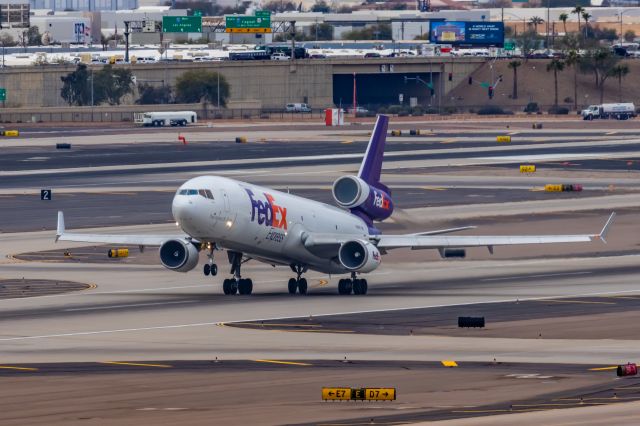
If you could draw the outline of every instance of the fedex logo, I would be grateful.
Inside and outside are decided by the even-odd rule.
[[[381,193],[376,192],[378,191],[374,191],[374,203],[373,201],[374,206],[379,207],[383,209],[388,210],[390,206],[389,203],[389,199],[384,197],[385,196]]]
[[[376,262],[380,262],[381,258],[380,260],[380,254],[376,251],[375,251],[372,256],[373,258]]]
[[[276,205],[275,201],[272,195],[268,193],[263,193],[266,200],[255,199],[253,191],[246,188],[245,189],[250,199],[252,208],[251,221],[253,222],[257,220],[258,224],[287,230],[287,218],[286,220],[287,209],[283,207]]]

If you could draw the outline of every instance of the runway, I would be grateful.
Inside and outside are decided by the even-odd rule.
[[[11,160],[0,160],[3,175],[0,185],[0,279],[63,280],[83,284],[85,289],[40,296],[0,299],[0,374],[8,385],[0,407],[2,424],[34,424],[34,417],[10,408],[35,390],[69,389],[51,399],[36,397],[34,412],[49,424],[72,424],[90,420],[125,424],[139,422],[196,424],[210,418],[230,424],[349,424],[366,422],[401,423],[538,410],[564,404],[566,408],[581,405],[578,398],[601,398],[605,404],[633,401],[640,397],[634,389],[613,390],[635,384],[636,378],[617,382],[611,366],[635,360],[640,347],[635,335],[640,300],[637,219],[640,198],[633,153],[639,143],[634,140],[567,141],[559,139],[497,148],[494,142],[406,142],[391,149],[383,180],[391,185],[396,203],[406,211],[382,228],[386,232],[410,232],[470,224],[479,226],[468,234],[540,234],[598,232],[613,205],[620,211],[606,244],[600,243],[497,249],[492,257],[485,248],[469,250],[465,261],[443,261],[435,251],[396,250],[384,257],[382,267],[369,277],[368,296],[338,296],[335,277],[309,272],[310,290],[306,297],[286,295],[287,270],[249,261],[242,272],[254,280],[254,295],[225,297],[219,287],[228,270],[224,253],[219,254],[220,276],[204,277],[199,267],[185,274],[171,273],[154,262],[156,253],[152,247],[124,262],[105,260],[106,247],[86,249],[80,244],[54,244],[55,211],[64,209],[69,228],[110,227],[109,233],[177,233],[168,209],[178,182],[203,171],[245,178],[329,203],[332,178],[355,168],[362,143],[333,140],[296,142],[273,141],[247,148],[227,142],[214,159],[201,157],[220,142],[194,142],[197,148],[178,159],[175,147],[163,154],[155,144],[114,149],[85,147],[35,165],[20,160],[40,155],[29,149],[10,148]],[[320,386],[397,386],[399,401],[384,404],[327,404],[319,401]],[[520,175],[513,158],[531,155],[554,159],[535,176]],[[583,193],[549,194],[539,189],[547,182],[584,183]],[[458,316],[486,316],[485,330],[460,330],[455,325]],[[39,188],[46,183],[55,191],[52,202],[39,200]],[[444,369],[441,360],[456,360],[458,369]],[[284,148],[286,155],[283,163],[270,161]],[[245,401],[246,410],[231,409],[239,401]],[[37,254],[56,249],[58,258]]]

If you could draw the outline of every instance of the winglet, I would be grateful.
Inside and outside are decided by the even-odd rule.
[[[62,211],[58,211],[57,223],[56,242],[58,241],[59,237],[63,235],[65,231],[64,215]]]
[[[609,230],[609,229],[613,222],[616,216],[616,212],[612,212],[607,221],[603,227],[601,231],[597,236],[600,240],[602,240],[606,245],[606,236]]]

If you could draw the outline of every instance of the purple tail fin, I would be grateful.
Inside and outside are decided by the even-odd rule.
[[[358,173],[358,177],[370,185],[387,191],[389,189],[380,183],[380,177],[389,120],[389,117],[385,115],[378,115],[366,152]]]

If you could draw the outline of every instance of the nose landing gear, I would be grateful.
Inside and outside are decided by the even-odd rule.
[[[294,273],[295,272],[298,278],[290,278],[288,284],[288,290],[290,294],[295,294],[297,290],[298,294],[307,294],[308,284],[306,279],[300,277],[303,273],[307,272],[308,268],[307,266],[296,264],[289,265]]]
[[[203,272],[205,276],[216,276],[218,271],[218,267],[214,262],[214,255],[213,253],[216,248],[215,244],[209,243],[207,247],[209,251],[207,254],[208,259],[208,263],[205,264],[203,268]]]

